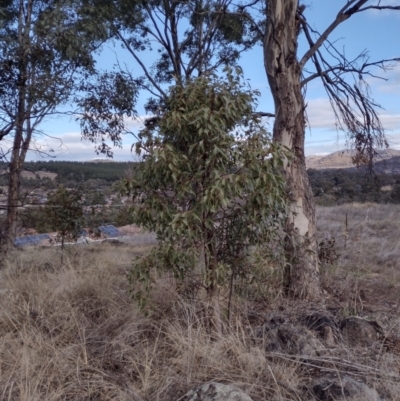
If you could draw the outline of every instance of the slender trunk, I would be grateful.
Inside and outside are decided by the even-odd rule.
[[[222,338],[222,329],[221,314],[219,300],[219,287],[217,283],[212,283],[207,290],[210,302],[210,307],[211,325],[216,334],[217,338]]]
[[[20,0],[19,4],[18,27],[18,34],[19,50],[17,56],[19,66],[18,87],[18,103],[12,153],[9,168],[8,198],[7,201],[7,214],[5,228],[5,235],[8,244],[13,244],[17,234],[18,210],[20,206],[20,182],[22,165],[27,151],[28,144],[24,138],[25,123],[27,116],[26,104],[27,84],[27,63],[28,51],[30,46],[29,37],[29,32],[31,20],[32,6],[32,0],[25,4],[23,0]]]
[[[275,104],[275,120],[273,132],[273,140],[288,147],[294,154],[294,160],[285,164],[285,173],[291,196],[291,213],[288,217],[287,228],[288,234],[298,234],[299,242],[297,252],[293,253],[293,248],[288,240],[287,252],[290,263],[290,269],[288,277],[288,290],[292,296],[310,299],[316,299],[320,297],[320,287],[318,269],[315,210],[313,196],[306,171],[304,150],[305,128],[305,105],[300,85],[301,71],[297,58],[297,44],[299,29],[297,15],[298,0],[268,0],[267,5],[268,9],[267,13],[268,21],[267,30],[264,40],[264,61],[269,83]]]
[[[64,244],[65,238],[64,234],[61,234],[61,265],[65,264],[64,263]]]
[[[219,302],[219,296],[218,273],[217,271],[218,267],[218,262],[214,246],[213,245],[213,236],[211,232],[208,236],[207,251],[205,252],[206,258],[205,263],[207,271],[207,293],[209,300],[209,309],[208,314],[210,317],[211,322],[211,326],[217,337],[218,338],[222,338],[222,327],[221,314]]]
[[[19,160],[12,155],[9,170],[8,196],[7,203],[7,214],[5,228],[5,235],[8,243],[13,244],[15,240],[17,233],[18,210],[19,204],[20,180],[20,175]]]
[[[10,245],[14,243],[17,233],[18,212],[20,205],[20,181],[22,165],[20,156],[20,152],[23,141],[25,113],[25,94],[26,90],[24,82],[22,82],[19,92],[17,120],[9,169],[8,197],[7,202],[7,215],[5,227],[5,233],[7,241]]]

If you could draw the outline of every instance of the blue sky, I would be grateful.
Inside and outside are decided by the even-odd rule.
[[[336,46],[344,50],[349,59],[353,58],[367,48],[369,52],[370,61],[400,57],[400,11],[367,11],[356,15],[339,26],[329,37],[332,41],[337,40]],[[306,154],[327,154],[345,147],[345,133],[336,131],[334,117],[327,97],[319,81],[315,80],[308,84],[306,98],[308,119],[310,123],[306,135]],[[92,143],[81,140],[79,125],[74,119],[59,117],[48,119],[41,127],[42,131],[51,137],[42,136],[36,139],[36,145],[43,150],[53,148],[58,160],[74,160],[87,161],[97,157]],[[371,87],[373,97],[384,109],[380,111],[381,120],[386,130],[391,147],[400,149],[400,64],[387,72],[375,71],[387,80],[372,79],[367,80]],[[259,100],[259,110],[273,112],[273,103],[270,95],[263,63],[262,49],[258,47],[246,53],[240,61],[246,78],[250,81],[252,87],[259,90],[262,94]],[[305,0],[307,8],[304,14],[311,25],[321,32],[332,22],[339,9],[345,4],[347,0]],[[102,53],[98,58],[98,67],[103,68],[110,68],[117,60],[121,63],[126,63],[132,71],[140,71],[131,56],[117,46],[106,45]],[[124,139],[123,148],[114,150],[114,161],[132,160],[133,156],[130,150],[133,140],[132,136]],[[137,109],[140,115],[144,115],[143,104],[147,94],[140,97]],[[400,5],[400,0],[382,0],[381,4]],[[305,42],[301,40],[299,50],[299,58],[307,49]],[[135,129],[140,129],[141,121],[130,121],[130,125]],[[36,155],[31,153],[27,159],[37,159]],[[272,131],[273,119],[269,123]],[[370,4],[377,3],[371,0]]]

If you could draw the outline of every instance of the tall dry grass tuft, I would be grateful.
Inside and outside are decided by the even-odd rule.
[[[52,249],[17,251],[5,261],[5,267],[0,272],[0,399],[28,401],[57,400],[149,400],[175,401],[196,385],[211,380],[234,383],[247,391],[256,400],[299,399],[299,366],[295,363],[267,361],[262,344],[255,343],[250,326],[238,314],[221,342],[213,341],[199,311],[202,306],[176,292],[170,278],[160,282],[152,296],[152,302],[157,308],[147,316],[143,315],[131,300],[127,286],[126,274],[133,254],[141,253],[139,248],[103,246],[74,248],[60,266],[60,255]]]

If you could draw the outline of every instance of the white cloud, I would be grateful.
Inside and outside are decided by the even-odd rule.
[[[33,144],[34,149],[49,155],[55,157],[55,160],[68,160],[85,161],[92,160],[96,158],[105,158],[103,154],[97,155],[95,151],[97,145],[87,140],[83,139],[80,132],[72,131],[74,132],[67,132],[56,137],[46,136],[39,137]],[[137,159],[135,153],[131,151],[131,147],[135,140],[133,136],[126,135],[123,139],[122,148],[113,147],[112,141],[106,141],[113,151],[113,159],[117,161],[128,161]],[[144,121],[151,116],[144,115],[136,117],[125,117],[124,122],[127,128],[135,134],[144,126]],[[27,160],[35,160],[42,157],[31,150],[28,155]]]
[[[385,130],[399,130],[400,128],[400,114],[379,113],[379,116],[382,124]]]
[[[62,135],[58,138],[46,137],[42,137],[36,140],[33,144],[33,148],[39,151],[37,152],[30,151],[26,160],[35,160],[39,159],[47,154],[55,158],[55,160],[65,160],[88,161],[97,158],[104,158],[104,155],[97,155],[95,151],[96,144],[82,138],[80,132],[70,132]],[[123,145],[123,148],[112,148],[114,156],[113,159],[118,161],[135,160],[135,154],[131,152],[131,144],[128,143]],[[44,152],[41,156],[39,152]],[[108,144],[112,147],[111,143]]]
[[[311,130],[318,128],[323,128],[327,129],[336,130],[335,118],[329,99],[325,98],[318,98],[316,99],[312,99],[307,102],[307,107],[306,111],[308,116],[309,121]],[[400,114],[392,113],[385,111],[378,112],[379,116],[381,120],[383,127],[388,130],[394,130],[400,128]],[[400,73],[399,75],[399,81],[400,79]],[[400,86],[400,80],[399,83]]]
[[[150,117],[153,117],[150,115],[139,115],[141,116],[133,117],[125,117],[124,120],[126,127],[130,129],[136,131],[144,127],[144,121]]]
[[[335,121],[335,117],[328,98],[317,98],[308,101],[307,111],[311,132],[311,138],[307,130],[306,147],[306,155],[312,155],[326,153],[331,153],[338,150],[344,149],[346,145],[344,132],[336,131]],[[387,111],[382,111],[378,114],[385,130],[388,141],[391,147],[396,147],[400,148],[400,113],[391,113]]]
[[[311,130],[311,137],[309,129],[306,132],[306,155],[319,154],[328,154],[341,149],[345,148],[344,134],[336,131],[334,114],[333,114],[329,100],[325,98],[318,98],[308,100],[307,112]],[[43,136],[38,138],[34,143],[37,149],[50,155],[55,156],[55,160],[65,160],[88,161],[97,158],[103,158],[105,155],[97,155],[95,152],[96,145],[87,140],[82,140],[81,133],[76,131],[72,131],[61,135],[57,138]],[[391,147],[400,148],[400,114],[384,112],[380,115],[383,126],[388,132],[387,136]],[[114,160],[118,161],[135,160],[135,154],[131,152],[131,146],[134,141],[134,137],[128,136],[124,139],[123,148],[113,148],[114,156]],[[141,127],[146,116],[142,116],[139,118],[126,120],[133,132]],[[35,160],[41,157],[31,151],[28,155],[27,160]]]
[[[385,136],[389,144],[390,148],[399,149],[400,149],[400,128],[396,130],[391,132],[386,132],[386,134]]]
[[[374,84],[376,85],[377,89],[380,93],[391,94],[400,94],[400,63],[387,70],[389,71],[382,76],[388,81],[386,81],[375,79]],[[400,15],[400,10],[399,13]]]
[[[325,98],[319,98],[315,99],[311,99],[307,101],[307,106],[306,110],[311,130],[315,128],[323,128],[335,130],[336,129],[335,122],[335,118],[329,99]]]

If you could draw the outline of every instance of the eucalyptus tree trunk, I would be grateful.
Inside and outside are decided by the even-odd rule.
[[[22,168],[19,157],[19,149],[14,146],[11,157],[9,168],[8,198],[7,201],[7,214],[5,228],[6,243],[13,244],[16,237],[17,231],[18,213],[20,204],[20,186],[21,168]],[[22,127],[17,127],[14,140],[15,144],[22,135]]]
[[[284,169],[291,196],[291,212],[287,220],[287,234],[298,234],[299,242],[297,252],[293,252],[291,241],[287,241],[286,252],[290,262],[287,274],[287,289],[292,296],[310,299],[317,299],[320,295],[320,289],[317,252],[315,207],[312,192],[306,171],[304,148],[305,132],[305,105],[300,84],[302,72],[297,57],[299,26],[297,16],[298,0],[267,0],[267,30],[264,39],[264,63],[275,106],[275,121],[273,131],[273,140],[286,146],[294,152],[294,160],[285,162]]]
[[[26,68],[21,68],[21,84],[19,89],[17,119],[9,168],[8,196],[7,205],[7,214],[5,230],[7,240],[11,245],[16,238],[19,206],[22,206],[21,195],[20,191],[21,177],[23,166],[32,136],[33,131],[29,120],[25,117],[31,113],[31,109],[26,101]]]
[[[21,205],[20,198],[20,187],[22,166],[28,149],[31,133],[28,133],[24,139],[25,124],[27,119],[27,103],[26,99],[27,93],[27,61],[30,45],[29,30],[31,22],[33,4],[31,0],[26,4],[21,0],[19,2],[18,25],[18,43],[19,47],[17,57],[19,62],[18,75],[18,83],[17,87],[18,93],[18,102],[13,145],[9,167],[8,199],[7,200],[7,214],[5,228],[5,236],[8,244],[13,244],[16,237],[17,232],[18,212]]]
[[[209,304],[207,314],[209,321],[211,331],[216,335],[217,339],[222,339],[222,323],[219,299],[220,291],[218,281],[218,261],[217,252],[215,244],[215,234],[213,229],[206,229],[205,224],[203,224],[203,229],[205,233],[205,238],[203,251],[201,252],[204,258],[204,266],[206,270],[207,282],[206,286]],[[204,221],[206,220],[203,214]]]

